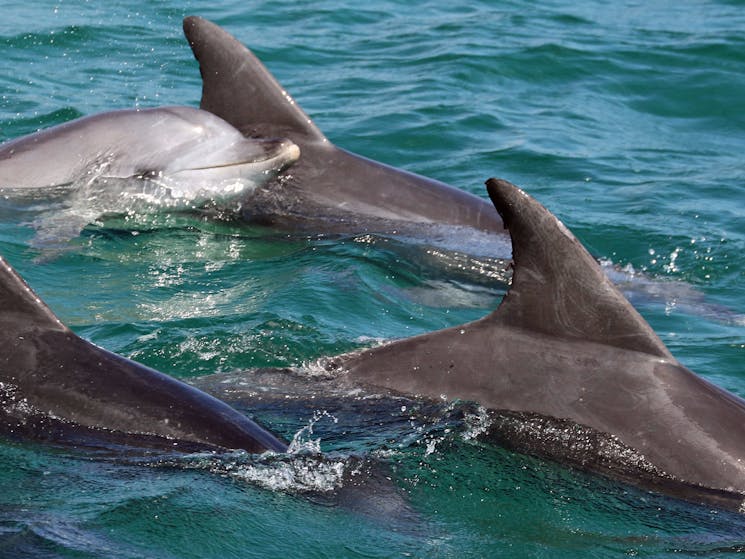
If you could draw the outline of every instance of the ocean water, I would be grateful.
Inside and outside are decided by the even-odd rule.
[[[207,557],[653,557],[733,555],[745,549],[745,520],[743,516],[666,498],[474,440],[483,422],[478,410],[355,394],[325,393],[310,364],[325,356],[482,317],[497,305],[506,285],[483,273],[454,274],[446,259],[403,242],[371,236],[323,237],[260,229],[223,216],[220,220],[166,213],[102,219],[71,239],[54,237],[55,201],[0,199],[0,251],[67,325],[94,343],[210,389],[296,444],[300,450],[289,458],[261,459],[240,455],[144,456],[0,440],[0,557],[202,558]],[[21,2],[5,0],[0,21],[0,140],[10,139],[69,119],[111,109],[199,103],[200,73],[180,30],[183,16],[196,13],[223,25],[256,53],[334,143],[360,154],[453,184],[484,197],[483,180],[495,175],[517,183],[553,211],[601,259],[676,357],[700,376],[745,397],[745,5],[738,1],[632,2],[405,2],[401,1],[284,3],[223,0],[207,4],[189,1]],[[307,374],[287,377],[244,372],[255,367],[300,367]],[[343,479],[357,469],[367,482],[359,488]]]

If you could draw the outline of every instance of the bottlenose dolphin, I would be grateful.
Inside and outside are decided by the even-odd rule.
[[[298,148],[291,141],[276,139],[250,139],[243,136],[231,125],[211,113],[190,107],[173,106],[155,108],[118,110],[79,118],[35,133],[0,144],[0,188],[21,190],[68,185],[85,178],[150,181],[172,190],[170,196],[198,202],[206,196],[219,195],[226,181],[246,183],[241,190],[264,183],[271,175],[293,163],[299,156]]]
[[[461,274],[470,281],[492,280],[494,262],[480,258],[508,258],[510,253],[509,238],[498,215],[487,200],[435,180],[404,171],[349,152],[333,145],[255,55],[224,29],[200,17],[190,16],[183,20],[184,33],[199,64],[203,85],[200,107],[221,117],[250,137],[287,137],[298,145],[301,151],[300,160],[258,191],[240,210],[247,221],[310,232],[353,234],[372,233],[425,243],[429,267],[446,268],[449,274]],[[682,308],[729,323],[743,323],[743,316],[704,301],[700,293],[681,282],[648,281],[643,275],[620,269],[606,262],[605,269],[617,283],[624,284],[625,293],[642,303],[650,301]],[[421,259],[422,254],[413,254],[407,245],[405,257]]]
[[[252,454],[274,452],[270,457],[250,457],[250,470],[276,468],[285,474],[287,461],[299,459],[303,467],[317,466],[321,475],[312,475],[304,486],[302,479],[294,489],[321,499],[328,505],[338,505],[355,512],[400,523],[411,521],[412,512],[405,497],[391,479],[386,467],[377,461],[352,456],[344,459],[344,468],[340,469],[338,459],[327,461],[325,457],[303,455],[297,458],[288,444],[227,404],[193,386],[101,348],[77,336],[60,321],[4,259],[0,256],[0,434],[10,438],[20,438],[78,445],[89,448],[167,451],[168,455],[179,452],[244,450]],[[241,461],[232,456],[230,462],[217,464],[216,469],[228,475],[237,468],[240,480]]]
[[[247,139],[231,125],[209,112],[189,107],[173,106],[145,109],[112,111],[81,118],[0,144],[0,189],[7,195],[26,196],[67,186],[72,200],[66,219],[68,236],[103,214],[164,208],[180,210],[199,209],[205,205],[227,203],[247,198],[257,188],[299,158],[298,146],[286,139]],[[62,221],[55,215],[55,224]]]
[[[505,181],[491,179],[487,184],[490,197],[509,228],[513,243],[513,276],[511,288],[495,312],[474,322],[325,360],[324,366],[335,378],[425,398],[477,402],[492,412],[489,437],[523,452],[533,453],[678,497],[740,510],[745,496],[745,401],[695,375],[674,359],[660,339],[603,274],[599,266],[560,221],[527,194]],[[83,341],[63,325],[4,260],[0,259],[0,390],[2,426],[6,433],[55,439],[83,431],[93,436],[134,438],[159,447],[241,448],[253,452],[286,450],[286,444],[222,402],[190,386]]]
[[[329,359],[324,367],[352,381],[426,398],[473,401],[493,411],[492,437],[518,450],[541,455],[671,495],[737,509],[745,497],[745,401],[699,377],[678,362],[646,322],[621,295],[583,246],[555,216],[523,191],[503,180],[489,179],[488,193],[508,228],[513,242],[513,275],[511,287],[494,313],[474,322]]]
[[[191,16],[184,19],[184,32],[198,62],[203,81],[203,89],[200,107],[223,118],[249,137],[287,137],[300,147],[300,159],[278,182],[262,190],[242,211],[247,220],[305,229],[350,232],[405,233],[432,226],[458,226],[504,236],[503,224],[488,201],[447,184],[382,164],[338,148],[329,141],[252,52],[223,29],[202,18]]]
[[[266,451],[285,452],[287,444],[223,402],[174,378],[102,349],[82,339],[69,330],[35,294],[5,260],[0,257],[0,412],[0,429],[8,436],[27,436],[48,440],[113,440],[169,450],[222,449],[242,449],[254,454]]]

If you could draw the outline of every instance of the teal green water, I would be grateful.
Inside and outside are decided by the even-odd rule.
[[[483,180],[496,175],[517,183],[555,212],[596,255],[630,271],[632,300],[676,356],[695,372],[745,397],[745,5],[738,1],[638,2],[492,2],[468,0],[459,4],[381,0],[365,3],[192,2],[115,0],[111,2],[4,2],[0,26],[0,139],[11,138],[76,117],[110,109],[198,103],[201,90],[198,68],[181,34],[181,18],[193,12],[218,22],[254,50],[333,142],[352,151],[483,194]],[[457,410],[420,409],[412,402],[314,396],[312,378],[296,380],[286,398],[237,396],[239,381],[229,376],[219,389],[239,407],[290,439],[297,433],[309,448],[317,438],[329,461],[303,455],[287,462],[255,463],[243,456],[157,460],[15,442],[0,444],[0,557],[583,557],[732,555],[745,548],[745,521],[741,516],[674,501],[470,440],[479,419],[459,420]],[[55,213],[44,201],[0,200],[0,250],[65,323],[93,342],[184,379],[258,367],[308,364],[318,357],[455,324],[484,315],[496,305],[504,288],[480,277],[452,278],[435,262],[422,262],[409,247],[373,237],[306,238],[248,227],[237,222],[164,215],[144,220],[134,234],[117,218],[89,228],[53,256],[35,247],[35,224]],[[301,494],[303,487],[334,483],[336,464],[346,465],[357,454],[373,457],[391,479],[378,493],[397,513],[363,510]],[[393,487],[403,493],[405,506],[396,506]]]

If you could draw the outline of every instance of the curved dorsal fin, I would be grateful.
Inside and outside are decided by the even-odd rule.
[[[222,118],[247,135],[271,137],[287,137],[300,144],[304,141],[326,141],[325,136],[282,87],[253,53],[222,28],[200,17],[190,16],[184,19],[183,28],[187,39],[199,64],[203,82],[203,89],[200,107]]]
[[[40,328],[64,331],[68,330],[47,306],[31,289],[4,258],[0,256],[0,340],[12,340],[32,329]]]
[[[513,250],[514,273],[511,286],[502,303],[489,318],[511,326],[537,331],[551,336],[586,340],[669,358],[670,353],[652,329],[601,271],[599,265],[562,223],[543,206],[516,186],[504,180],[490,179],[486,182],[489,195],[511,235]]]

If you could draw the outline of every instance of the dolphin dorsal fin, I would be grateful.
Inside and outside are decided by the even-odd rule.
[[[9,341],[15,341],[26,332],[39,328],[48,330],[69,331],[47,306],[31,289],[3,257],[0,257],[0,339],[3,346]]]
[[[603,273],[596,261],[562,223],[542,205],[519,188],[504,180],[490,179],[486,182],[489,195],[512,238],[514,271],[511,287],[498,308],[487,318],[510,326],[532,330],[556,337],[581,339],[668,358],[672,356],[657,335]]]
[[[199,64],[203,82],[203,88],[200,108],[220,117],[248,136],[288,137],[302,146],[303,141],[326,141],[325,136],[253,53],[222,28],[200,17],[190,16],[184,19],[183,28],[187,39]]]

